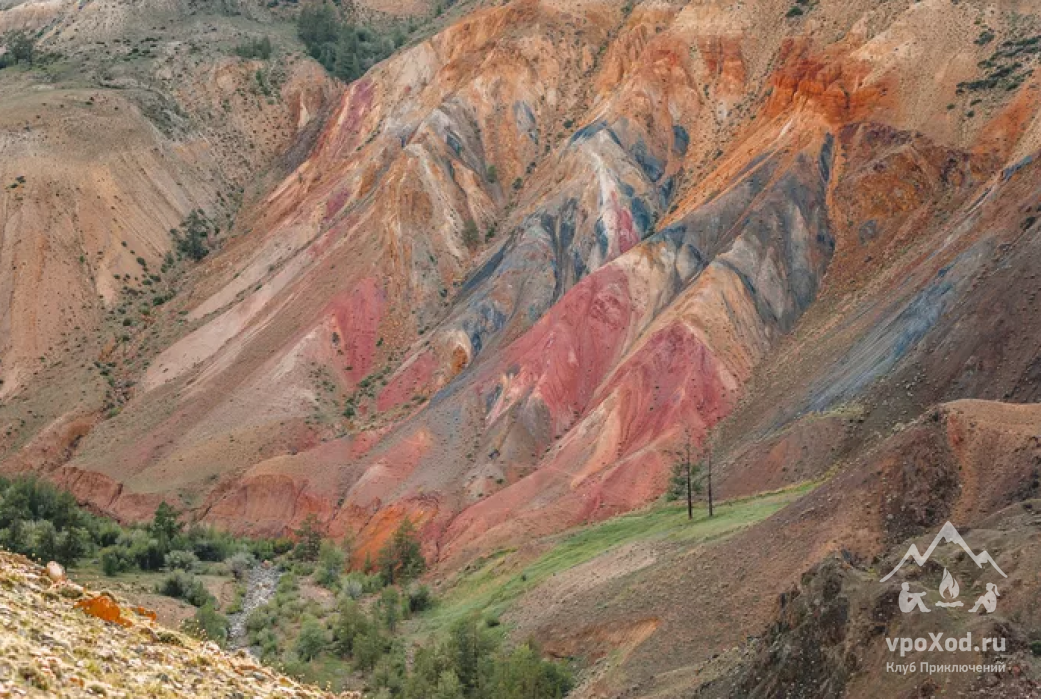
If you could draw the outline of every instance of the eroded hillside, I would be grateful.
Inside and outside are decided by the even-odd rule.
[[[631,509],[658,496],[666,469],[663,452],[690,425],[698,437],[737,407],[752,380],[764,396],[787,377],[807,387],[745,410],[781,410],[765,428],[856,401],[875,379],[945,327],[945,310],[972,296],[976,275],[1013,244],[1030,246],[1029,181],[1035,91],[1029,89],[1029,20],[1011,26],[998,8],[922,3],[904,6],[816,7],[786,19],[787,8],[646,3],[638,5],[521,3],[478,9],[434,38],[403,51],[343,91],[308,158],[238,218],[239,233],[183,299],[162,314],[183,323],[181,337],[139,369],[127,409],[95,426],[57,477],[110,511],[131,517],[171,493],[211,522],[271,533],[317,511],[336,530],[376,544],[406,511],[422,519],[433,551],[479,551],[527,532],[548,532]],[[1019,82],[973,87],[988,56],[1011,52],[1022,41]],[[978,42],[985,25],[997,38]]]
[[[47,169],[35,139],[35,101],[60,98],[14,82],[4,149],[25,154],[26,183],[4,189],[5,227],[0,286],[8,297],[0,420],[4,468],[41,470],[108,514],[140,519],[165,498],[199,519],[239,531],[279,535],[316,513],[332,535],[354,537],[359,563],[408,515],[420,524],[428,558],[447,575],[507,552],[521,568],[542,550],[541,539],[648,505],[664,491],[673,449],[689,434],[698,445],[714,427],[719,498],[745,497],[819,479],[831,480],[767,520],[712,546],[627,561],[571,598],[556,619],[517,619],[570,655],[598,645],[626,649],[601,679],[586,686],[589,696],[614,696],[634,682],[641,696],[670,696],[696,684],[699,662],[765,628],[777,598],[809,568],[843,548],[868,560],[936,524],[937,511],[956,512],[973,524],[1029,496],[1017,489],[1027,470],[979,501],[970,487],[893,533],[885,484],[869,483],[909,423],[929,433],[930,415],[961,415],[960,398],[998,401],[994,434],[1015,433],[1017,405],[1037,398],[1039,208],[1037,63],[1041,54],[1041,19],[1022,2],[646,2],[519,0],[456,7],[444,30],[410,44],[348,86],[332,86],[307,60],[291,61],[280,98],[258,107],[277,133],[254,153],[258,114],[243,106],[192,123],[228,136],[226,147],[190,133],[173,136],[130,119],[117,143],[138,155],[99,175],[93,170],[61,195],[98,223],[70,225],[61,245],[43,233]],[[233,220],[223,249],[184,274],[183,291],[148,313],[147,333],[127,333],[103,315],[120,304],[112,274],[136,276],[136,253],[154,269],[171,242],[164,232],[193,207]],[[185,106],[217,92],[220,65],[247,82],[253,66],[237,61],[193,64],[154,73]],[[104,113],[104,125],[138,114],[118,91],[94,100],[69,88],[67,106],[48,112],[62,138],[84,141],[59,115]],[[220,183],[234,183],[253,193],[223,207]],[[708,589],[717,595],[693,613],[683,602]],[[751,591],[733,590],[733,559]],[[153,223],[131,227],[137,207],[146,208]]]

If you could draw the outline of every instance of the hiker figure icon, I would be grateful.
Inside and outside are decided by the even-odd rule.
[[[922,612],[928,613],[932,611],[925,604],[923,600],[926,592],[911,593],[909,590],[909,583],[903,582],[901,586],[902,590],[899,596],[899,606],[902,613],[909,613],[917,609]]]
[[[997,599],[1000,595],[998,591],[997,586],[993,583],[987,583],[987,592],[978,598],[970,613],[976,613],[981,605],[985,608],[985,613],[992,613],[996,610]]]

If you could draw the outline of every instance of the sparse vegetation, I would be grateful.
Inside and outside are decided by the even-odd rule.
[[[467,219],[463,227],[462,238],[464,244],[468,249],[473,250],[480,246],[481,238],[477,225],[473,219]]]
[[[983,77],[976,80],[959,83],[957,87],[958,94],[999,89],[1010,91],[1017,89],[1030,75],[1034,69],[1029,63],[1036,63],[1041,52],[1041,34],[1029,37],[1008,40],[1001,43],[990,57],[980,62],[978,66],[988,72]],[[981,46],[990,43],[994,37],[993,31],[985,30],[975,42]]]

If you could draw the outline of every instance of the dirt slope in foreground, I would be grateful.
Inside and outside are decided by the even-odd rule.
[[[301,699],[331,698],[335,695],[298,683],[254,663],[243,651],[231,656],[215,646],[163,628],[152,621],[147,610],[124,608],[106,593],[95,594],[65,580],[52,581],[47,570],[18,555],[0,552],[0,696],[32,697],[295,697]],[[341,699],[358,695],[340,694]]]

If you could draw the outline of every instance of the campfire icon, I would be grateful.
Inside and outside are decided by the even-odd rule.
[[[960,589],[957,581],[949,572],[945,567],[939,589],[940,595],[944,601],[940,601],[935,604],[939,607],[950,608],[960,607],[964,606],[962,602],[957,600]]]

